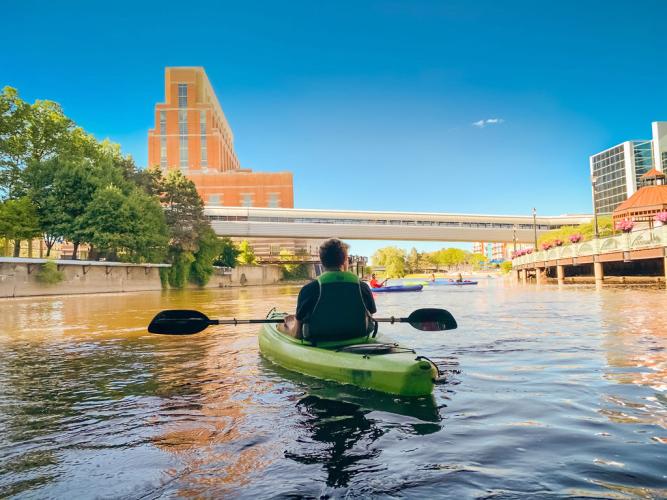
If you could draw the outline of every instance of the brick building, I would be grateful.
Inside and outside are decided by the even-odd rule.
[[[291,172],[262,173],[240,168],[240,163],[234,150],[234,136],[204,69],[200,67],[167,67],[165,71],[165,102],[155,105],[155,127],[148,132],[148,165],[159,165],[163,171],[178,169],[194,182],[205,204],[212,205],[269,207],[293,208],[294,204],[293,193],[293,181]]]

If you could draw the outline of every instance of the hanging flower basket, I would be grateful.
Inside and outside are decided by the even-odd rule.
[[[569,239],[571,243],[575,244],[581,241],[582,240],[582,236],[580,233],[576,233],[569,236]]]
[[[665,224],[667,223],[667,211],[663,211],[658,213],[655,215],[655,221]]]
[[[634,226],[634,222],[628,219],[624,219],[617,222],[615,228],[622,231],[625,233],[631,232]]]
[[[552,248],[552,242],[545,242],[541,244],[543,250],[548,250]]]
[[[562,246],[564,242],[562,240],[558,239],[557,239],[553,241],[553,246],[558,247]]]

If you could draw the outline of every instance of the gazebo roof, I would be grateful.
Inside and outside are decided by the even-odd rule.
[[[613,219],[616,219],[635,216],[644,216],[661,211],[667,210],[667,185],[655,185],[644,187],[635,192],[632,196],[618,206],[613,213]]]
[[[639,178],[643,179],[660,178],[665,178],[665,174],[664,173],[659,171],[655,168],[654,168],[644,174]]]

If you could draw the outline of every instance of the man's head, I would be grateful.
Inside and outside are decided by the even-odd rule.
[[[327,269],[341,269],[346,270],[348,266],[348,245],[338,239],[333,238],[323,242],[319,249],[319,255],[323,266]]]
[[[375,279],[376,278],[376,274],[374,272],[371,276],[372,279]]]

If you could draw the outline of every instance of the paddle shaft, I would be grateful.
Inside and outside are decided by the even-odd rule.
[[[232,319],[224,319],[220,320],[216,319],[208,319],[208,325],[230,325],[253,324],[262,324],[283,323],[284,319],[238,319],[234,318]],[[399,318],[392,317],[388,318],[373,318],[375,321],[385,323],[401,323],[410,322],[410,318]]]

